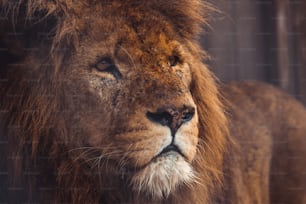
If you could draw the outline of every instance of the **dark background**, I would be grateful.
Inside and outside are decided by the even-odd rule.
[[[207,28],[201,40],[204,48],[211,55],[211,60],[207,62],[212,70],[221,81],[242,80],[257,80],[271,83],[284,89],[306,104],[306,0],[211,0],[211,3],[221,12],[214,12],[210,22],[210,28]]]

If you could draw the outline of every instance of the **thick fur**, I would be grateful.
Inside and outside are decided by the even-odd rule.
[[[2,174],[0,198],[2,202],[123,203],[270,203],[305,203],[305,177],[306,166],[302,160],[306,155],[305,121],[306,112],[303,106],[287,95],[267,85],[248,83],[225,85],[219,91],[212,74],[202,62],[206,54],[197,46],[197,38],[210,7],[197,0],[152,0],[148,1],[128,0],[84,0],[80,1],[60,0],[27,0],[15,1],[1,0],[0,44],[4,47],[1,56],[0,116],[1,156],[0,165]],[[150,120],[147,113],[183,108],[187,106],[194,109],[193,117],[174,131],[168,127]],[[170,142],[179,147],[180,153],[170,152],[159,155]],[[111,66],[116,65],[116,70],[105,71],[105,59],[112,59]],[[288,185],[294,190],[287,190]]]

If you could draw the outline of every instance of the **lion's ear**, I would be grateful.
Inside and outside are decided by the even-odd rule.
[[[14,38],[20,45],[24,44],[22,38],[26,38],[26,43],[34,41],[42,41],[46,42],[50,39],[51,50],[56,46],[60,44],[59,41],[71,40],[75,34],[76,28],[74,15],[75,15],[74,9],[78,8],[84,1],[80,1],[52,0],[0,0],[0,16],[2,20],[0,23],[1,28],[0,33],[0,43],[4,44],[11,51],[11,45],[16,47],[16,43],[12,44],[5,44],[7,34],[9,33],[11,38]]]
[[[22,38],[29,37],[29,33],[35,33],[40,24],[45,24],[44,29],[46,30],[39,30],[39,32],[45,31],[46,34],[50,34],[55,24],[49,23],[50,22],[54,22],[55,16],[59,13],[60,7],[56,6],[55,1],[31,0],[0,0],[0,15],[1,19],[0,24],[1,28],[0,33],[0,38],[1,42],[10,49],[16,47],[17,42],[11,43],[6,43],[7,40],[13,39],[21,44]]]
[[[198,35],[201,30],[201,26],[207,23],[207,14],[210,9],[211,8],[200,0],[153,0],[149,2],[151,2],[152,6],[159,11],[171,21],[175,28],[178,33],[185,38],[190,39]]]
[[[0,13],[1,17],[4,21],[1,22],[6,24],[7,29],[9,25],[13,26],[17,29],[22,26],[25,28],[29,28],[31,26],[40,22],[49,16],[56,13],[60,13],[62,5],[58,5],[57,1],[43,0],[12,0],[14,1],[6,0],[0,0]]]

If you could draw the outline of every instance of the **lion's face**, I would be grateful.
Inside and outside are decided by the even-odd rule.
[[[65,120],[72,124],[68,129],[70,137],[67,143],[71,148],[72,157],[82,158],[93,167],[100,171],[104,169],[113,169],[109,174],[122,175],[130,182],[135,191],[140,191],[156,197],[167,196],[177,185],[190,182],[196,176],[191,166],[197,150],[198,136],[198,121],[197,108],[191,94],[190,89],[192,85],[192,72],[188,62],[192,57],[188,52],[188,48],[181,45],[180,39],[167,23],[161,25],[159,21],[159,27],[154,26],[154,18],[150,19],[150,25],[145,21],[137,26],[137,30],[123,20],[118,19],[114,22],[111,17],[101,17],[100,21],[90,19],[86,24],[85,37],[80,37],[80,43],[75,55],[65,61],[63,75]],[[75,150],[82,150],[77,154],[73,154]]]

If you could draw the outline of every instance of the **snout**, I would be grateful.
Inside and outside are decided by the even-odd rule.
[[[146,114],[146,117],[151,121],[155,123],[157,123],[163,126],[166,126],[170,128],[172,136],[174,136],[178,129],[185,123],[189,122],[194,117],[195,113],[195,107],[191,105],[184,105],[180,107],[172,106],[167,106],[158,108],[155,112],[150,112],[149,110]]]

